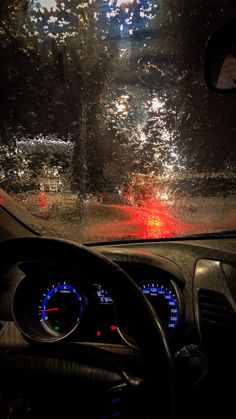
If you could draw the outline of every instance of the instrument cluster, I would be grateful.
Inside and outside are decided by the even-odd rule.
[[[122,344],[127,343],[135,347],[135,342],[120,328],[114,310],[115,304],[110,294],[104,287],[101,281],[94,281],[90,285],[85,281],[80,279],[79,275],[66,275],[62,272],[54,274],[50,272],[42,278],[40,273],[27,275],[21,280],[15,290],[12,308],[14,320],[23,335],[29,340],[39,342],[51,342],[66,339],[76,342],[83,341]],[[149,275],[145,278],[142,274],[142,278],[134,278],[142,293],[148,298],[158,315],[168,336],[174,336],[181,320],[182,305],[181,292],[174,279]]]

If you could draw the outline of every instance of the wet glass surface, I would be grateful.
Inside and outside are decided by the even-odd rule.
[[[85,243],[89,242],[188,236],[194,234],[236,229],[236,214],[235,193],[236,187],[235,106],[236,96],[221,96],[210,92],[205,85],[203,70],[204,47],[208,37],[215,27],[236,14],[236,7],[229,1],[105,0],[91,0],[83,2],[76,0],[53,0],[11,1],[4,0],[0,7],[0,205],[5,206],[24,222],[42,234],[67,238]]]

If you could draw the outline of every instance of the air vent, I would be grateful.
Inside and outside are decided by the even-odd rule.
[[[208,290],[200,289],[198,297],[199,304],[200,320],[203,326],[203,323],[214,326],[219,328],[230,329],[234,326],[235,322],[235,315],[233,310],[228,300],[223,294],[216,292]]]

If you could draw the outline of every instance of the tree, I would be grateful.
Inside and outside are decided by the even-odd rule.
[[[4,16],[0,52],[1,62],[6,64],[1,69],[2,108],[5,112],[1,113],[2,131],[7,123],[11,128],[12,132],[20,137],[56,135],[67,140],[69,136],[75,144],[74,148],[72,181],[74,190],[83,195],[87,190],[96,189],[103,175],[103,159],[96,156],[103,155],[103,142],[97,124],[96,114],[99,106],[99,99],[103,93],[103,87],[109,75],[109,62],[111,54],[110,49],[105,40],[101,38],[96,18],[97,2],[90,2],[78,9],[78,3],[74,1],[57,4],[57,9],[52,8],[49,10],[40,6],[40,2],[22,2],[14,2],[13,7],[7,3],[1,11]]]

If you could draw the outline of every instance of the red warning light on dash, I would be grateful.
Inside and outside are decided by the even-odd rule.
[[[111,331],[116,331],[117,330],[117,326],[113,325],[111,325],[110,328]]]

